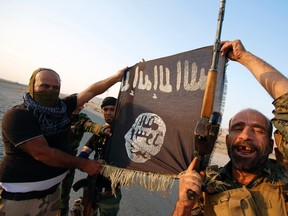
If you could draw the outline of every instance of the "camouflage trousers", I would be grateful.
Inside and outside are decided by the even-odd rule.
[[[60,207],[60,188],[59,188],[53,193],[45,196],[45,197],[38,199],[23,200],[19,201],[3,199],[0,195],[0,216],[24,216],[22,215],[29,216],[53,216],[57,215],[58,212]]]
[[[65,178],[63,180],[61,184],[61,207],[62,211],[68,213],[69,207],[70,194],[73,183],[75,173],[75,169],[69,169],[67,174]],[[65,215],[64,213],[63,215]]]

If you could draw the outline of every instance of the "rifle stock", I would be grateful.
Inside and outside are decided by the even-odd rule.
[[[207,82],[204,95],[202,107],[201,114],[202,117],[210,118],[213,108],[213,104],[216,87],[217,74],[217,70],[213,69],[210,69],[208,73]]]
[[[83,197],[82,202],[84,210],[83,211],[83,216],[90,216],[92,212],[93,208],[93,203],[95,202],[96,192],[96,183],[98,175],[88,175],[87,179],[88,181],[87,187],[84,187],[83,193]]]

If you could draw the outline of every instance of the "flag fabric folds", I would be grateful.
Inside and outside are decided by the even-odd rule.
[[[178,174],[187,168],[194,156],[195,152],[194,142],[195,138],[194,132],[196,124],[200,120],[201,110],[207,77],[211,65],[213,52],[213,46],[208,46],[202,48],[166,57],[139,63],[130,68],[122,82],[118,98],[114,122],[112,130],[113,136],[109,138],[106,157],[106,162],[111,165],[133,170],[163,174]],[[220,56],[217,71],[217,82],[216,93],[214,101],[214,111],[222,112],[225,92],[225,86],[226,80],[225,75],[226,59]]]

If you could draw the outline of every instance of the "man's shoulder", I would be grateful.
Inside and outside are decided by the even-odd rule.
[[[286,183],[284,184],[288,184],[288,171],[287,167],[284,166],[276,160],[274,159],[269,159],[268,162],[268,171],[269,169],[271,170],[267,173],[270,173],[269,178],[271,182],[276,182],[280,181]]]
[[[277,160],[270,158],[268,160],[268,164],[271,169],[273,170],[277,169],[284,170],[288,170],[287,167],[286,167],[281,163]]]
[[[28,114],[28,116],[30,112],[29,111],[25,105],[23,104],[18,104],[20,105],[15,105],[15,106],[7,110],[4,114],[3,119],[9,117],[17,116],[17,117]]]
[[[26,135],[29,134],[29,129],[35,131],[37,127],[35,123],[36,123],[35,119],[32,112],[31,112],[25,107],[21,105],[20,106],[16,106],[8,110],[4,115],[2,119],[2,132],[6,134],[13,134],[14,138],[20,134],[25,133]],[[16,140],[15,143],[19,143],[19,140]]]
[[[72,112],[76,109],[77,105],[77,94],[74,94],[67,96],[63,98],[60,99],[66,104],[68,113],[71,114],[72,114]]]
[[[61,100],[65,102],[68,101],[73,100],[77,100],[77,95],[75,92],[74,94],[68,95],[61,98]]]

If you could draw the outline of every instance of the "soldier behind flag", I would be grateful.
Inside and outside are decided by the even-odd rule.
[[[101,136],[103,132],[103,129],[106,129],[107,127],[97,123],[93,122],[85,113],[81,112],[82,111],[84,107],[83,106],[78,108],[72,113],[71,118],[71,140],[69,148],[69,153],[72,155],[76,156],[77,154],[79,145],[83,137],[85,132],[90,132],[98,136]],[[59,215],[62,216],[68,216],[69,209],[69,205],[70,193],[74,178],[75,173],[75,169],[69,169],[66,176],[63,180],[61,184],[61,207]]]
[[[122,196],[121,193],[120,188],[116,188],[116,194],[114,195],[112,194],[111,183],[107,178],[100,174],[93,176],[88,176],[88,186],[84,187],[83,198],[82,202],[84,206],[84,215],[89,215],[93,211],[93,215],[97,215],[98,209],[101,216],[104,215],[116,216],[119,210],[119,204]],[[105,153],[106,142],[108,131],[107,129],[106,135],[102,136],[93,135],[86,144],[79,155],[79,157],[88,158],[91,153],[95,151],[94,155],[94,159],[99,161],[103,161]],[[103,129],[107,128],[110,129],[112,122],[114,118],[115,111],[115,107],[117,99],[113,97],[106,97],[102,102],[101,109],[106,123],[103,128]],[[93,184],[90,182],[93,181]],[[110,136],[112,135],[110,132]]]

